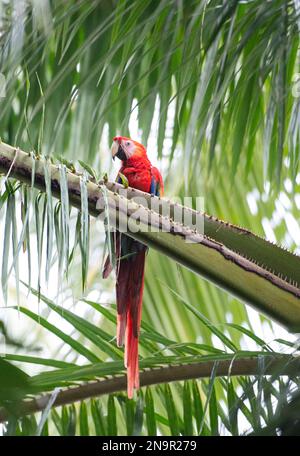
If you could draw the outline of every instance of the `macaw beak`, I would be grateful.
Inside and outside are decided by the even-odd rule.
[[[111,151],[113,160],[115,160],[115,158],[118,153],[119,145],[120,147],[119,141],[118,141],[114,139],[111,147]]]
[[[125,153],[122,147],[121,143],[121,139],[120,139],[117,137],[116,136],[113,140],[113,142],[111,147],[111,151],[113,160],[115,160],[115,157],[117,157],[121,160],[123,161],[127,158]]]

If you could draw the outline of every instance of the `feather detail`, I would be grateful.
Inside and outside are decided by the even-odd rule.
[[[151,170],[152,181],[151,182],[151,188],[153,185],[153,189],[150,190],[150,193],[152,193],[157,196],[163,196],[164,190],[164,186],[162,177],[159,171],[156,167],[152,167]]]
[[[113,268],[112,269],[112,264],[111,264],[109,256],[107,256],[103,269],[102,274],[102,278],[105,279],[109,276]]]
[[[118,313],[117,316],[117,343],[118,347],[120,347],[124,345],[125,337],[126,326],[127,320],[127,313],[125,312],[121,314]]]

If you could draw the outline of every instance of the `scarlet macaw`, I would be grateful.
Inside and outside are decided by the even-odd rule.
[[[138,342],[139,331],[141,321],[145,258],[147,247],[143,244],[123,234],[117,233],[116,240],[117,274],[116,290],[117,312],[117,343],[119,347],[125,344],[125,358],[124,362],[127,369],[127,389],[128,397],[132,399],[134,388],[139,388]],[[123,162],[119,172],[127,178],[129,186],[157,196],[162,196],[163,190],[163,182],[162,177],[158,169],[152,166],[148,158],[145,146],[129,138],[121,136],[113,137],[112,154],[114,160],[116,156]],[[105,279],[112,270],[109,257],[106,258],[102,274]],[[121,183],[120,176],[117,181]]]

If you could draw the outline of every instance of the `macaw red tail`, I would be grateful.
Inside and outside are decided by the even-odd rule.
[[[133,388],[139,388],[138,346],[138,339],[141,320],[142,302],[144,283],[144,272],[146,248],[140,244],[143,248],[141,251],[133,253],[131,257],[121,260],[118,272],[116,289],[118,314],[117,319],[117,342],[120,347],[125,341],[125,358],[124,362],[127,369],[127,389],[129,398],[133,398]]]
[[[133,397],[133,390],[139,388],[138,340],[141,320],[143,291],[144,285],[144,278],[145,256],[147,249],[144,245],[132,239],[125,235],[122,235],[120,250],[119,237],[117,239],[118,254],[117,271],[116,296],[117,304],[117,345],[122,346],[125,342],[125,356],[124,363],[127,370],[127,390],[129,399]],[[103,277],[107,277],[110,271],[109,259],[107,259],[103,271]]]

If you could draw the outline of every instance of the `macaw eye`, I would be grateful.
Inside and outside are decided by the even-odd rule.
[[[130,146],[130,142],[128,140],[126,143],[126,146]]]

